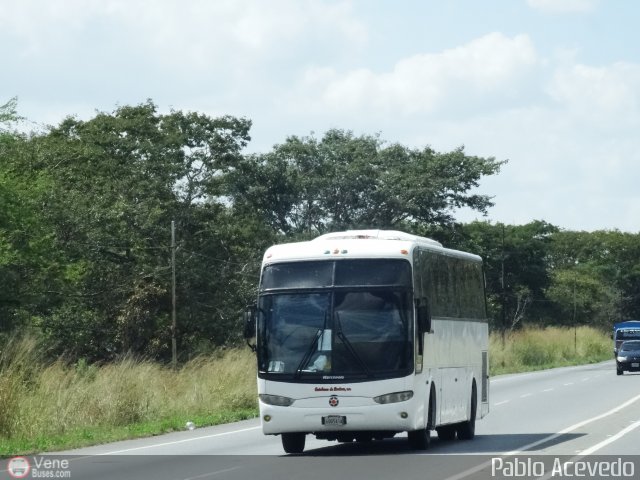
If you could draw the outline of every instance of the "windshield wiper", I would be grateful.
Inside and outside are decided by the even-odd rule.
[[[318,329],[315,335],[304,356],[298,366],[296,370],[294,375],[294,379],[298,379],[301,374],[303,369],[308,362],[315,351],[317,347],[319,338],[322,336],[323,329]]]
[[[325,310],[324,316],[323,327],[322,329],[318,329],[302,360],[295,371],[294,378],[295,379],[299,378],[303,370],[303,369],[310,360],[311,357],[318,347],[319,343],[319,340],[323,335],[327,327],[329,316],[329,312]]]
[[[371,372],[363,361],[357,353],[348,339],[343,333],[341,321],[338,312],[334,312],[335,317],[334,324],[335,332],[336,336],[341,339],[344,344],[353,357],[357,362],[361,368],[365,373],[367,377],[372,377]]]

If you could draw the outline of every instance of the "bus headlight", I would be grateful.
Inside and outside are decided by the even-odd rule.
[[[280,406],[289,406],[293,404],[295,400],[288,397],[276,395],[260,394],[259,397],[262,402],[269,405]]]
[[[627,361],[627,357],[625,356],[618,356],[617,359],[618,362],[623,362]]]
[[[413,391],[405,391],[401,392],[396,392],[383,395],[372,398],[377,403],[381,404],[385,404],[396,403],[406,401],[413,397]]]

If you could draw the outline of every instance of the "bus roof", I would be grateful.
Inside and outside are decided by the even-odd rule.
[[[414,248],[419,246],[448,255],[481,262],[480,256],[445,248],[437,241],[424,237],[414,235],[399,231],[387,230],[350,230],[341,232],[335,232],[322,235],[310,241],[275,245],[266,250],[262,263],[287,261],[318,260],[341,258],[409,258]]]
[[[636,320],[629,320],[627,321],[621,322],[614,324],[614,328],[613,326],[614,331],[627,328],[632,329],[640,329],[640,321]]]
[[[418,236],[399,231],[387,230],[348,230],[350,231],[328,233],[315,238],[313,241],[340,240],[341,239],[366,239],[389,240],[407,241],[412,242],[424,243],[435,246],[442,247],[440,243],[430,238]]]

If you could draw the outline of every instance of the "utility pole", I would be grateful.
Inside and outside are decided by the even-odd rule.
[[[575,263],[575,267],[573,273],[573,281],[574,279],[573,286],[573,314],[574,336],[574,352],[578,353],[577,352],[577,325],[576,321],[577,301],[576,293],[577,275],[577,267],[579,262],[576,258]]]
[[[175,238],[175,221],[171,220],[171,257],[172,279],[172,324],[171,328],[172,356],[172,365],[175,370],[177,367],[177,353],[176,330],[176,281],[175,258],[176,247]]]
[[[502,229],[501,262],[501,322],[502,326],[501,330],[502,342],[503,350],[505,347],[506,318],[506,306],[505,273],[505,227],[502,223]]]

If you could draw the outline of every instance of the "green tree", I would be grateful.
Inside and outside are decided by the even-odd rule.
[[[21,167],[24,163],[28,163],[31,156],[28,137],[11,130],[11,124],[20,119],[17,113],[17,101],[15,98],[0,107],[0,332],[0,337],[18,328],[29,328],[31,320],[44,312],[55,299],[50,297],[50,290],[58,288],[62,280],[63,262],[53,248],[55,231],[42,212],[42,205],[52,186],[51,179],[43,172],[35,173]]]
[[[547,315],[549,307],[545,292],[550,283],[549,258],[553,235],[558,231],[557,227],[543,221],[534,221],[524,225],[508,225],[477,221],[467,224],[433,231],[433,236],[449,246],[476,253],[484,258],[488,309],[492,327],[503,330],[510,329],[532,320],[540,324]]]
[[[586,324],[607,329],[616,321],[616,317],[618,297],[616,290],[609,285],[598,276],[588,264],[579,264],[572,268],[554,270],[552,282],[546,293],[547,297],[556,305],[558,312],[555,323],[567,325],[582,325]]]
[[[11,125],[15,122],[22,119],[17,112],[17,107],[18,101],[17,97],[13,97],[5,103],[0,106],[0,134],[8,132]]]
[[[577,268],[587,272],[600,286],[601,295],[595,298],[608,298],[597,317],[591,320],[605,325],[617,320],[632,318],[640,318],[640,269],[637,259],[640,254],[640,235],[616,231],[587,232],[563,231],[554,235],[551,262],[552,268],[559,271],[567,271]]]
[[[400,226],[417,228],[422,224],[447,224],[453,222],[453,209],[466,206],[484,213],[491,204],[490,197],[468,193],[483,176],[496,174],[503,163],[491,158],[467,156],[461,148],[449,153],[438,153],[429,148],[418,150],[396,144],[388,145],[375,136],[354,136],[350,131],[330,130],[319,140],[312,137],[291,137],[267,154],[247,156],[243,162],[226,172],[226,191],[237,210],[258,212],[273,229],[284,234],[315,233],[338,229],[363,227],[396,228]]]
[[[256,270],[251,261],[259,255],[252,250],[263,246],[254,236],[267,240],[269,236],[251,229],[255,221],[234,213],[221,195],[221,173],[241,160],[241,151],[249,140],[250,121],[231,117],[212,118],[196,113],[173,112],[161,115],[151,101],[141,105],[120,107],[112,113],[100,113],[88,121],[69,118],[46,134],[29,139],[27,148],[32,154],[16,159],[16,166],[32,176],[43,175],[53,183],[41,199],[44,221],[53,228],[51,249],[63,258],[60,283],[49,288],[47,309],[32,313],[32,322],[45,333],[56,351],[96,359],[107,359],[126,351],[165,358],[169,353],[171,299],[170,222],[176,220],[178,236],[177,254],[180,350],[186,352],[203,342],[215,345],[233,338],[248,289],[239,285],[236,267],[245,263],[247,272]]]

